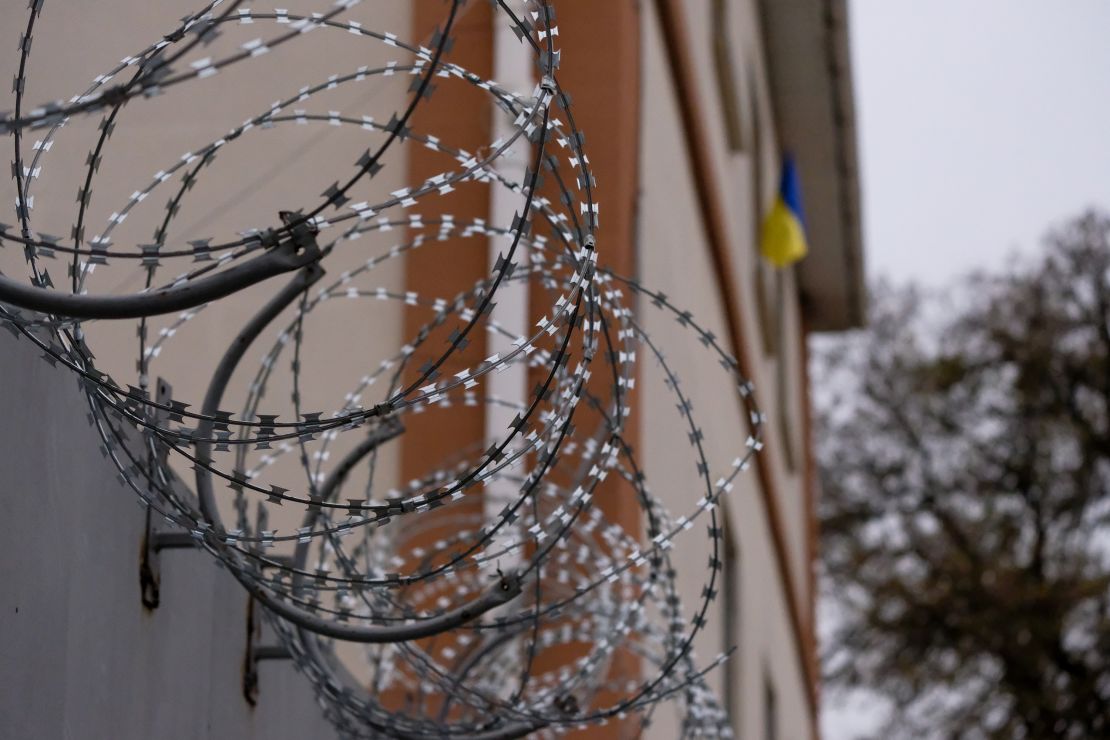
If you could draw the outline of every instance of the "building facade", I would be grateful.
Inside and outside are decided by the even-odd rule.
[[[724,592],[701,654],[710,655],[735,644],[734,658],[716,677],[738,738],[815,738],[820,685],[815,632],[816,485],[809,434],[806,338],[811,331],[841,330],[861,325],[864,299],[851,83],[844,3],[812,1],[667,0],[639,4],[643,68],[638,256],[644,281],[685,300],[735,352],[767,419],[764,444],[751,475],[741,480],[724,505],[727,542]],[[798,264],[778,271],[760,255],[760,226],[776,195],[782,157],[792,153],[800,172],[810,254]],[[727,449],[746,433],[742,409],[705,415],[706,437]],[[721,389],[695,388],[695,408],[720,410]],[[650,394],[643,433],[649,444],[666,410],[653,408]],[[668,446],[662,442],[646,459],[665,476]],[[705,553],[683,553],[683,564],[694,571],[703,566]],[[664,487],[669,505],[680,506],[681,486]],[[694,364],[686,376],[712,377],[708,368]]]
[[[737,738],[763,740],[816,738],[819,683],[815,629],[816,487],[809,434],[805,338],[812,331],[838,331],[861,325],[864,295],[846,5],[830,0],[557,0],[561,83],[570,93],[600,197],[600,265],[669,297],[736,358],[766,419],[760,453],[719,507],[725,547],[716,557],[701,537],[677,538],[672,550],[683,602],[698,604],[708,557],[722,559],[724,579],[695,647],[701,665],[732,649],[731,658],[709,675]],[[74,698],[59,715],[27,702],[9,707],[23,736],[82,738],[81,723],[124,737],[305,736],[319,719],[257,720],[229,685],[239,665],[236,649],[214,650],[200,662],[184,643],[159,641],[160,630],[199,631],[208,617],[241,632],[244,606],[233,595],[172,627],[141,618],[131,572],[124,567],[92,569],[99,541],[66,536],[60,544],[12,540],[4,564],[40,547],[66,555],[58,565],[107,585],[79,603],[42,597],[44,583],[63,585],[42,569],[4,571],[23,599],[55,614],[56,625],[4,608],[5,630],[25,645],[48,638],[47,629],[70,634],[68,671],[40,670],[41,692],[61,687]],[[330,127],[323,108],[320,122],[291,134],[280,126],[220,157],[209,180],[182,207],[180,239],[198,238],[252,222],[266,223],[278,206],[317,198],[360,146],[358,128]],[[94,204],[115,216],[108,204],[127,199],[137,173],[163,171],[166,152],[191,151],[199,132],[211,129],[204,105],[218,105],[227,122],[247,118],[277,95],[245,69],[215,76],[196,105],[184,108],[171,96],[133,102],[147,113],[133,124],[121,117],[117,134],[128,143],[105,167]],[[71,88],[77,70],[104,68],[186,11],[107,1],[46,9],[35,61],[27,77],[33,100],[48,100]],[[658,349],[681,378],[712,469],[729,467],[751,432],[748,415],[713,358],[686,328],[629,293]],[[652,490],[677,517],[698,499],[664,373],[644,349],[627,440],[637,449]],[[300,390],[310,407],[329,407],[336,390],[379,363],[426,319],[400,301],[382,306],[303,358],[319,387]],[[412,417],[402,440],[379,455],[374,476],[384,489],[399,486],[468,440],[480,444],[506,423],[496,409],[459,407],[445,414]],[[517,90],[532,88],[534,72],[509,29],[486,3],[471,0],[448,60]],[[460,241],[446,256],[415,251],[381,271],[382,278],[419,295],[453,295],[487,274],[498,249]],[[777,271],[760,256],[760,226],[775,197],[782,157],[791,153],[801,174],[810,255],[794,266]],[[388,64],[397,52],[330,36],[305,51],[274,50],[265,81],[294,90],[347,68]],[[480,152],[506,125],[495,105],[445,83],[419,112],[414,128],[448,125],[453,145]],[[154,705],[183,690],[155,678],[184,659],[193,675],[219,675],[221,690],[186,697],[188,720],[151,710],[132,723],[116,724],[80,693],[80,684],[97,681],[116,716],[127,711],[122,693],[148,689]],[[258,287],[213,308],[188,326],[189,341],[166,346],[162,367],[208,367],[236,333],[239,309],[266,293]],[[403,38],[428,39],[442,21],[444,4],[433,0],[375,0],[350,11],[368,27],[395,29]],[[36,217],[58,231],[69,229],[70,183],[83,167],[87,136],[38,184]],[[436,202],[457,217],[509,223],[515,206],[492,188],[469,187]],[[410,143],[373,183],[372,196],[387,193],[437,172],[436,152]],[[399,108],[408,97],[408,78],[386,76],[329,99],[335,109],[356,113],[372,105]],[[102,361],[131,372],[135,328],[98,325],[89,330]],[[619,720],[581,732],[585,737],[680,736],[679,715],[663,707],[646,728]],[[261,689],[262,703],[300,716],[312,708],[295,676],[283,672]],[[95,447],[59,408],[43,428],[64,430],[28,449],[9,444],[1,449],[29,458],[52,445]],[[527,292],[506,292],[495,309],[502,326],[529,325],[538,309]],[[638,514],[614,487],[605,515],[632,530]],[[523,370],[496,378],[498,393],[521,397],[531,380]],[[36,656],[5,660],[0,686],[18,684]],[[47,459],[18,482],[19,489],[70,484],[47,476]],[[111,556],[123,563],[130,539],[141,539],[141,520],[132,516]],[[204,391],[203,373],[175,380],[174,393],[198,398]],[[115,520],[91,505],[74,528],[110,528]],[[7,385],[18,388],[35,369],[12,353]],[[59,521],[30,505],[16,510],[33,528]],[[105,625],[139,625],[81,632],[82,614],[91,609]],[[13,413],[33,425],[28,401],[5,391]],[[389,249],[396,236],[379,232],[362,238],[367,249]],[[617,660],[610,670],[615,677],[633,676],[642,668],[635,660]],[[94,476],[97,495],[127,497],[104,476]],[[337,255],[329,270],[355,269],[366,257]],[[175,608],[172,592],[156,616],[191,602],[184,594]],[[130,651],[139,657],[125,665],[110,657]],[[1,267],[8,274],[20,258],[8,253]],[[138,630],[149,643],[137,648],[129,633]],[[81,647],[99,639],[103,650],[93,655]],[[498,166],[524,168],[523,155]],[[62,490],[49,499],[64,508]],[[500,349],[491,335],[483,349]]]

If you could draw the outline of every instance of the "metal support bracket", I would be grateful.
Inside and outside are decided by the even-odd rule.
[[[154,520],[152,509],[148,506],[146,512],[145,527],[141,546],[140,563],[140,590],[142,605],[149,610],[157,609],[160,603],[160,586],[161,574],[158,554],[165,549],[194,548],[199,544],[189,533],[177,530],[159,530]],[[169,407],[172,398],[172,387],[160,377],[157,382],[157,401],[160,405]],[[152,452],[163,462],[167,453],[167,448],[163,445]],[[164,417],[166,412],[159,411],[158,415]],[[160,422],[165,419],[155,419]]]
[[[258,664],[263,661],[282,660],[291,660],[292,656],[284,644],[260,644],[263,622],[256,611],[257,600],[251,596],[248,601],[246,625],[247,629],[247,638],[244,658],[242,688],[244,698],[251,707],[257,706],[259,687],[259,679]]]
[[[143,606],[150,610],[156,609],[160,604],[160,587],[161,575],[159,557],[161,551],[171,549],[196,549],[199,543],[190,533],[179,531],[160,531],[154,528],[151,509],[148,508],[146,514],[146,528],[143,539],[140,563],[140,589]]]

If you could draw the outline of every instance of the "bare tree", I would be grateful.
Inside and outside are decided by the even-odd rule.
[[[1004,275],[975,275],[944,300],[884,284],[875,287],[870,328],[817,349],[814,375],[825,388],[817,397],[818,449],[822,480],[823,580],[837,623],[825,652],[826,677],[832,687],[863,687],[889,698],[895,710],[884,736],[986,738],[1110,737],[1110,217],[1090,212],[1049,236],[1045,253],[1031,264],[1012,266]]]

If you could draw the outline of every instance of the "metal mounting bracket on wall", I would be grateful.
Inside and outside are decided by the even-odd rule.
[[[244,658],[242,688],[244,698],[250,706],[255,707],[258,701],[259,685],[258,663],[262,661],[291,659],[292,656],[284,644],[260,644],[262,633],[262,620],[256,612],[257,600],[249,596],[246,616],[247,638]]]
[[[142,540],[140,559],[140,593],[143,606],[150,610],[158,608],[160,601],[160,582],[161,578],[159,554],[162,550],[171,549],[195,548],[199,543],[186,531],[159,530],[154,520],[154,512],[147,506],[146,513],[144,535]],[[168,407],[172,399],[172,387],[160,377],[157,382],[157,403]],[[159,462],[164,463],[167,450],[164,445],[150,450],[150,454],[160,458]],[[159,411],[160,416],[166,412]]]
[[[160,582],[161,578],[159,554],[164,549],[195,549],[199,542],[187,532],[175,531],[159,531],[153,528],[151,518],[151,511],[148,507],[146,515],[146,529],[143,540],[140,568],[140,582],[142,602],[145,608],[153,610],[160,605]]]

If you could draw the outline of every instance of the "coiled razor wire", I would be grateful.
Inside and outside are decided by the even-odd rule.
[[[748,383],[715,337],[664,295],[597,266],[599,204],[570,99],[559,84],[556,11],[548,0],[496,1],[497,22],[509,25],[536,62],[539,84],[527,93],[506,89],[449,61],[465,1],[446,1],[440,28],[422,45],[347,19],[357,0],[340,0],[319,14],[253,10],[234,0],[213,0],[71,98],[31,108],[26,99],[32,42],[44,0],[33,0],[20,41],[13,110],[0,120],[13,142],[17,225],[0,227],[0,245],[21,248],[28,275],[0,275],[0,314],[5,326],[77,376],[106,455],[152,513],[185,530],[259,601],[336,727],[347,737],[516,737],[620,720],[646,724],[658,702],[675,701],[682,709],[684,734],[730,736],[729,721],[704,678],[726,655],[699,666],[691,648],[721,584],[723,541],[717,505],[760,446],[762,421]],[[145,98],[180,93],[233,65],[246,64],[309,33],[348,34],[397,54],[388,64],[339,73],[296,91],[145,179],[92,236],[91,196],[115,126],[126,112],[140,115]],[[293,126],[353,128],[377,143],[357,156],[353,175],[338,179],[318,198],[268,224],[241,224],[236,238],[177,241],[170,234],[190,193],[219,185],[205,177],[217,154],[265,130]],[[731,467],[714,477],[690,399],[632,304],[675,318],[716,358],[748,415],[749,438]],[[637,356],[658,362],[690,443],[701,488],[700,498],[675,519],[660,505],[624,433],[634,395]],[[342,405],[325,413],[306,410],[303,398],[317,380],[304,369],[312,337],[372,314],[369,300],[396,304],[430,318],[348,390]],[[385,492],[377,474],[382,450],[397,439],[419,446],[405,429],[412,416],[462,405],[506,409],[514,419],[491,444],[462,437],[448,460],[430,460],[420,477]],[[150,389],[153,372],[199,373],[197,367],[159,367],[157,358],[205,312],[265,280],[269,300],[240,314],[237,335],[207,380],[205,397],[187,402]],[[508,244],[489,274],[455,296],[426,295],[377,283],[386,270],[419,250],[438,250],[462,240]],[[512,118],[512,133],[475,152],[452,145],[449,120],[436,132],[418,130],[413,115],[433,91],[433,80],[480,89]],[[67,124],[98,121],[83,169],[69,239],[35,229],[33,199],[48,155]],[[326,91],[395,75],[412,77],[408,97],[387,119],[312,108]],[[433,150],[456,166],[380,199],[353,202],[403,143]],[[700,600],[688,621],[681,607],[670,551],[674,538],[702,519],[711,555]],[[121,383],[96,363],[88,339],[106,320],[137,322],[137,384]],[[469,182],[513,194],[520,206],[510,224],[444,213],[430,202]],[[493,310],[499,291],[520,285],[547,309],[527,334],[507,329]],[[170,193],[150,244],[116,245],[112,237],[156,193]],[[405,238],[335,277],[324,274],[330,263],[358,251],[358,239],[398,230]],[[596,495],[610,475],[635,492],[636,520],[607,516]],[[488,380],[510,367],[524,368],[536,387],[522,399],[497,397]],[[262,354],[239,409],[225,410],[225,392],[251,347]],[[92,274],[139,269],[144,289],[131,294],[90,289]],[[218,56],[192,58],[245,25],[267,33]],[[503,339],[513,349],[473,361],[467,346],[482,334]],[[498,166],[513,146],[529,151],[530,164],[519,177]],[[67,285],[55,285],[46,264],[61,259],[68,268]],[[266,397],[273,387],[288,387],[288,404]],[[162,267],[193,263],[170,280]],[[149,331],[163,314],[166,322],[155,337]]]

